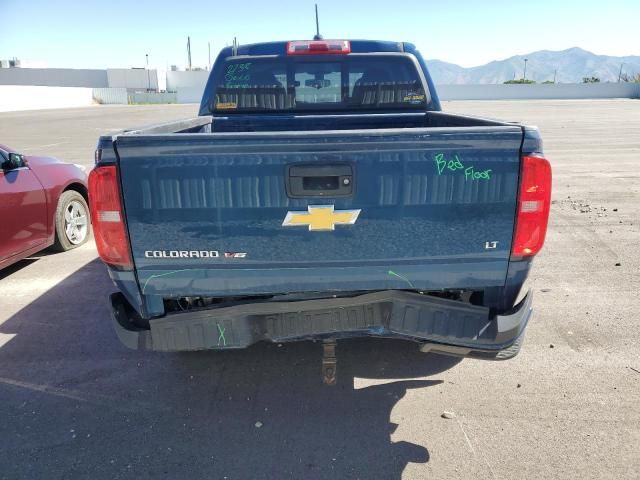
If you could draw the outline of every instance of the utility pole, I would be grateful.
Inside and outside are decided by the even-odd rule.
[[[528,59],[526,57],[524,60],[524,71],[523,80],[526,80],[526,72]]]
[[[150,85],[150,80],[149,61],[149,53],[145,54],[146,60],[146,65],[148,81],[148,86],[147,91],[149,91],[151,90]]]
[[[554,78],[553,82],[555,85],[556,81],[557,75],[557,69],[558,71],[557,67],[554,72]]]
[[[192,67],[191,56],[191,52],[190,37],[188,36],[187,46],[188,64],[188,70],[191,71]]]
[[[621,63],[619,72],[618,83],[622,82],[621,81],[622,71],[624,63],[625,62]]]

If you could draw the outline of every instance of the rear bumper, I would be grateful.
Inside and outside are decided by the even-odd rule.
[[[488,308],[403,291],[389,290],[345,298],[335,298],[289,302],[266,302],[170,314],[150,321],[150,329],[137,328],[131,321],[131,309],[121,293],[111,294],[113,324],[122,343],[132,349],[163,351],[181,351],[243,348],[259,341],[284,342],[311,339],[342,338],[367,336],[405,339],[421,343],[421,350],[453,355],[491,359],[506,359],[515,356],[519,351],[524,331],[532,313],[532,296],[531,292],[506,315],[490,316]]]

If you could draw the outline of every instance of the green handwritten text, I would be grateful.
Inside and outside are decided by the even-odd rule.
[[[434,160],[438,175],[442,175],[446,171],[455,172],[460,171],[464,171],[465,181],[470,180],[472,181],[477,180],[490,180],[492,170],[488,169],[480,171],[475,170],[474,166],[470,166],[466,167],[457,155],[454,155],[453,159],[446,159],[444,153],[435,154]]]
[[[464,174],[465,172],[465,180],[490,180],[491,168],[483,171],[475,171],[473,166],[472,166],[465,169]]]
[[[444,153],[440,153],[435,156],[435,161],[437,166],[438,174],[441,175],[444,171],[446,169],[450,170],[455,172],[455,171],[464,169],[463,165],[456,154],[455,159],[447,161],[444,157]]]
[[[224,77],[226,86],[236,86],[239,84],[246,84],[249,80],[249,71],[252,63],[238,63],[236,64],[231,64],[227,66]]]

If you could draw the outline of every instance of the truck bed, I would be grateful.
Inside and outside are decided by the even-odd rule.
[[[199,118],[126,133],[110,138],[116,151],[134,263],[143,296],[162,297],[268,295],[298,292],[346,292],[394,289],[442,290],[496,287],[505,285],[513,231],[523,130],[521,126],[456,115],[431,112],[419,114],[377,116],[348,115],[332,123],[333,130],[318,130],[312,118],[280,117],[265,121],[273,131],[217,132],[217,123],[228,129],[224,119]],[[337,191],[307,191],[299,196],[291,195],[292,166],[310,172],[307,181],[315,182],[313,170],[324,165],[339,170],[348,168],[352,185],[349,195],[337,195]],[[332,231],[311,231],[305,226],[283,227],[287,214],[311,214],[310,207],[331,207],[335,212],[360,211],[355,225],[336,225]],[[408,128],[379,128],[386,119],[391,126],[400,122],[421,122],[428,126]],[[347,128],[368,123],[377,129]],[[297,131],[285,130],[295,122]],[[324,179],[333,179],[330,171]]]

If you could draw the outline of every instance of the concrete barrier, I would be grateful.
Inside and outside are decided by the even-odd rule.
[[[172,92],[156,93],[158,92],[128,92],[128,104],[172,104],[177,103],[176,94]]]
[[[176,93],[170,92],[151,92],[137,91],[132,89],[120,88],[104,88],[102,89],[93,89],[93,97],[96,103],[103,104],[173,104],[177,103]]]
[[[528,85],[510,84],[454,85],[437,85],[436,89],[441,100],[498,100],[521,99],[584,99],[607,98],[640,98],[640,84],[634,83],[594,83],[592,84],[534,84]]]
[[[0,85],[0,111],[12,111],[46,109],[79,107],[92,105],[93,101],[92,88],[72,87],[54,87],[40,86],[8,85]]]

